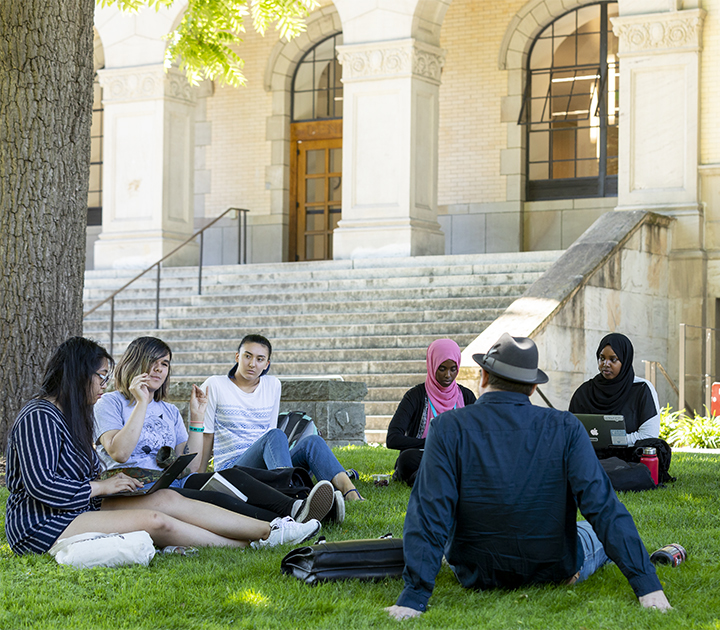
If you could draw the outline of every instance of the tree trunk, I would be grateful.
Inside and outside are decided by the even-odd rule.
[[[81,334],[88,180],[89,176],[93,67],[93,24],[94,0],[0,0],[0,445],[4,451],[9,430],[20,407],[31,397],[41,381],[45,363],[56,346],[69,336]]]

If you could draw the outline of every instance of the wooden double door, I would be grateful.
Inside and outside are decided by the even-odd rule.
[[[333,232],[341,218],[342,182],[342,120],[329,120],[292,124],[291,137],[290,260],[324,260],[333,258]]]

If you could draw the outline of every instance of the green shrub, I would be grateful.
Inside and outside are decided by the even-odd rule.
[[[714,448],[720,448],[720,419],[712,414],[705,408],[706,415],[702,416],[694,412],[692,418],[686,414],[685,410],[671,411],[671,407],[668,405],[661,410],[661,420],[660,437],[666,441],[672,446],[679,447]]]

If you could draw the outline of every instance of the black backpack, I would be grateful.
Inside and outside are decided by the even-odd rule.
[[[639,462],[642,455],[643,448],[650,447],[655,448],[657,454],[659,466],[659,484],[676,481],[676,478],[671,476],[669,472],[671,461],[672,452],[671,448],[667,442],[660,438],[648,438],[639,440],[635,443],[633,452],[632,461]]]

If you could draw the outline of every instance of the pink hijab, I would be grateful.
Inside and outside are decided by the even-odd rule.
[[[437,414],[456,408],[464,408],[464,399],[459,386],[455,380],[446,388],[440,386],[435,377],[438,367],[447,360],[453,360],[459,368],[461,360],[461,352],[459,347],[452,339],[438,339],[431,343],[427,351],[426,365],[427,373],[425,385],[428,398]],[[434,416],[432,408],[428,404],[428,414],[423,437],[426,437],[430,422]]]

